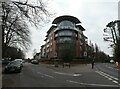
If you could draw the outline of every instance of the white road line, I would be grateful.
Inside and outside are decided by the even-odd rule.
[[[65,81],[78,84],[85,85],[95,86],[99,86],[110,87],[118,87],[118,85],[106,85],[98,84],[94,84],[82,83],[74,81],[68,80]]]
[[[105,74],[105,75],[114,79],[115,80],[119,80],[119,79],[109,75],[101,71],[101,73]]]
[[[119,82],[114,80],[113,82],[119,84],[117,83]]]
[[[40,77],[44,77],[45,76],[50,78],[54,78],[54,77],[43,73],[39,72],[36,73],[43,75]],[[30,69],[33,71],[34,71],[34,69]]]
[[[49,78],[54,78],[54,77],[43,73],[39,72],[36,73],[43,75],[41,76],[51,77]]]
[[[119,79],[109,75],[101,71],[94,71],[104,76],[108,76],[106,77],[111,78],[118,81]]]
[[[101,71],[94,71],[97,73],[101,75],[109,80],[110,80],[115,83],[119,85],[118,80],[118,78],[116,78],[105,73]]]
[[[60,72],[54,72],[54,73],[63,75],[74,76],[81,76],[81,74],[72,74]]]
[[[114,69],[113,67],[109,67],[107,68]]]
[[[111,80],[113,79],[109,78],[107,79]]]
[[[110,77],[106,76],[99,71],[94,71],[96,72],[100,75],[106,78],[108,78]],[[111,77],[110,79],[112,80]]]
[[[81,74],[73,74],[73,76],[78,77],[76,76],[81,76]]]
[[[64,73],[60,72],[53,72],[57,74],[66,75],[73,76],[73,74]]]

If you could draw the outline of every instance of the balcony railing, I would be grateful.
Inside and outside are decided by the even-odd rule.
[[[79,31],[76,27],[68,26],[59,26],[53,31],[55,32],[62,29],[69,29],[77,31]]]

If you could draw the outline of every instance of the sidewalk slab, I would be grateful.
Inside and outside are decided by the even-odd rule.
[[[95,67],[93,70],[91,64],[72,64],[69,69],[69,66],[64,66],[64,69],[62,65],[58,65],[58,67],[54,67],[56,66],[52,64],[44,64],[45,66],[56,71],[62,72],[73,73],[86,72],[94,72],[95,71]]]

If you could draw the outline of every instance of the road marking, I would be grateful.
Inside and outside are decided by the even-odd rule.
[[[114,80],[113,82],[119,84],[117,83],[119,82]]]
[[[50,78],[54,78],[54,77],[43,73],[39,72],[36,73],[43,75],[40,77],[44,77],[45,76]],[[33,71],[34,71],[34,69],[30,69]]]
[[[55,72],[53,73],[64,75],[73,76],[77,77],[75,76],[81,76],[81,74],[77,73],[79,74],[72,74],[60,72]]]
[[[118,87],[118,85],[106,85],[98,84],[94,84],[82,83],[74,81],[68,80],[66,80],[67,82],[79,84],[84,85],[96,86],[100,86],[109,87]]]
[[[109,67],[108,68],[113,69],[115,68],[111,67],[107,66]]]
[[[112,66],[111,68],[109,64],[105,64],[106,67],[109,68],[113,69],[113,68]]]
[[[73,74],[73,76],[78,77],[76,76],[81,76],[81,74]]]
[[[57,74],[66,75],[73,76],[73,74],[71,74],[60,72],[53,72]]]
[[[115,80],[119,80],[119,79],[109,75],[101,71],[94,71],[97,72],[103,75],[111,78]]]
[[[116,78],[105,73],[101,71],[95,71],[95,72],[104,77],[108,79],[109,80],[110,80],[115,83],[119,85],[120,85],[118,82],[118,78]]]
[[[111,80],[113,79],[109,78],[107,79]]]
[[[37,73],[47,77],[54,78],[54,77],[40,72],[37,72]]]

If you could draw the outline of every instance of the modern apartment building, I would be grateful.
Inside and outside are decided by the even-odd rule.
[[[79,19],[73,16],[65,15],[63,16],[62,16],[55,18],[53,22],[52,21],[52,26],[50,28],[47,32],[46,39],[44,40],[45,42],[45,44],[41,46],[41,57],[45,57],[50,59],[53,58],[61,58],[66,55],[71,58],[74,59],[78,58],[82,58],[86,56],[90,56],[88,55],[88,51],[90,47],[87,43],[87,38],[84,34],[84,33],[82,32],[86,30],[81,26],[81,23]]]

